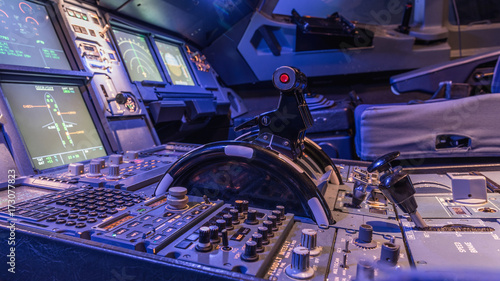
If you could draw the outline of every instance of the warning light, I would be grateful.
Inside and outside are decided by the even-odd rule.
[[[282,74],[281,74],[279,78],[280,82],[284,83],[288,83],[290,81],[290,77],[285,73],[284,73]]]

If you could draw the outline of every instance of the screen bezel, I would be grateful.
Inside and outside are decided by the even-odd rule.
[[[144,81],[150,81],[152,80],[133,80],[124,59],[116,37],[115,30],[133,35],[134,36],[140,36],[144,37],[146,43],[149,51],[162,80],[163,81],[152,81],[154,83],[160,84],[164,84],[168,81],[166,77],[165,73],[161,67],[162,62],[158,61],[158,56],[157,56],[154,44],[152,44],[150,36],[146,33],[131,29],[120,26],[115,25],[111,25],[110,29],[120,62],[122,63],[127,73],[130,83],[141,83]]]
[[[73,50],[71,49],[71,45],[66,39],[70,37],[65,31],[65,29],[61,26],[61,22],[56,13],[56,8],[52,5],[48,3],[42,2],[37,2],[29,0],[24,0],[25,2],[29,2],[38,5],[42,5],[46,10],[50,21],[61,46],[65,56],[70,66],[70,69],[50,68],[28,66],[11,64],[4,64],[0,63],[0,70],[7,69],[16,69],[17,71],[32,72],[53,72],[53,71],[65,73],[69,73],[76,70],[79,70],[78,64],[75,58]]]
[[[8,143],[9,149],[13,157],[21,176],[25,176],[59,170],[68,166],[68,164],[66,164],[41,170],[35,168],[30,154],[18,127],[12,111],[2,90],[0,87],[0,112],[4,113],[2,122],[3,124],[2,130]],[[7,83],[29,85],[42,85],[67,86],[76,87],[80,90],[82,98],[85,104],[98,135],[103,145],[106,155],[109,155],[112,151],[108,136],[96,110],[92,103],[92,88],[90,84],[84,80],[81,80],[76,77],[56,78],[47,79],[46,77],[36,77],[18,76],[13,79],[7,79],[11,77],[0,76],[0,84]],[[90,162],[90,158],[79,162]]]

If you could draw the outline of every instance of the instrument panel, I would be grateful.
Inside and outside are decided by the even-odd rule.
[[[94,177],[95,167],[93,163],[84,166],[82,175],[71,176],[72,171],[40,177],[20,183],[14,188],[20,199],[15,205],[3,204],[0,210],[0,220],[7,222],[14,220],[21,234],[26,230],[51,232],[61,242],[71,236],[78,239],[71,247],[78,251],[94,245],[104,245],[114,252],[128,253],[130,260],[147,260],[161,263],[167,268],[178,261],[187,266],[183,274],[189,275],[193,269],[202,266],[208,275],[219,269],[237,279],[250,280],[254,277],[270,280],[361,280],[389,280],[395,276],[416,276],[458,278],[462,272],[457,268],[468,268],[467,274],[481,270],[485,279],[498,265],[494,258],[498,250],[496,246],[499,234],[496,193],[489,193],[485,204],[466,205],[453,202],[453,195],[447,187],[450,183],[449,176],[434,174],[409,174],[417,187],[416,200],[423,219],[430,228],[420,230],[402,210],[385,197],[374,185],[367,189],[368,197],[357,206],[353,205],[359,173],[366,173],[367,163],[337,163],[344,185],[329,184],[324,194],[336,222],[329,226],[319,226],[309,219],[288,213],[288,207],[278,205],[271,209],[262,209],[242,198],[231,203],[187,194],[187,190],[181,187],[173,187],[167,194],[153,196],[160,172],[156,172],[156,181],[140,182],[147,172],[159,168],[143,169],[142,163],[159,163],[155,159],[170,159],[174,161],[194,147],[173,144],[165,150],[139,154],[138,158],[129,157],[119,165],[121,178],[116,182],[110,179],[111,168],[119,156],[112,156],[98,163],[104,167],[99,171],[103,176]],[[139,269],[133,276],[151,276]],[[61,180],[59,187],[50,182],[55,179]],[[94,264],[97,271],[102,272],[100,265]],[[126,175],[130,169],[136,173]],[[170,161],[161,161],[167,166]],[[23,235],[21,239],[32,239]],[[39,253],[39,259],[46,254]]]
[[[185,279],[280,280],[386,280],[401,276],[428,276],[461,277],[459,268],[489,272],[498,269],[499,212],[497,172],[475,171],[466,175],[454,172],[438,173],[429,168],[426,174],[409,172],[420,217],[413,212],[407,214],[403,200],[393,200],[380,185],[382,173],[371,172],[370,163],[347,161],[332,166],[321,162],[321,150],[311,142],[304,142],[304,131],[313,124],[301,92],[294,96],[283,86],[284,101],[300,102],[294,130],[300,141],[291,145],[281,129],[273,128],[280,112],[252,120],[246,125],[261,126],[267,132],[242,140],[212,145],[215,165],[205,162],[211,154],[197,157],[207,146],[162,141],[174,131],[184,136],[207,127],[212,120],[229,116],[229,90],[219,83],[217,74],[203,54],[183,38],[130,20],[112,12],[78,1],[0,1],[0,76],[2,128],[0,168],[7,174],[0,188],[0,248],[7,258],[0,270],[0,280],[29,280],[40,272],[39,279],[154,280],[180,278]],[[305,88],[305,79],[299,71],[285,67],[289,74],[276,76],[281,86],[298,77],[292,88]],[[174,171],[191,175],[183,179],[186,186],[172,186]],[[297,158],[303,151],[303,146],[309,149],[303,158]],[[294,115],[284,103],[281,110]],[[253,137],[262,143],[256,148]],[[491,279],[486,272],[481,277]]]

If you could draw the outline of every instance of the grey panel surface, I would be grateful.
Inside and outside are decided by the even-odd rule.
[[[414,230],[412,223],[406,221],[402,223],[409,248],[415,263],[417,270],[430,271],[451,271],[464,268],[477,270],[482,269],[491,270],[500,268],[500,238],[499,223],[496,221],[484,221],[477,219],[434,219],[425,221],[431,226],[442,226],[448,224],[465,224],[475,226],[487,226],[492,227],[496,230],[492,232],[430,232]]]
[[[500,194],[488,194],[488,202],[483,204],[461,204],[453,201],[453,197],[451,193],[446,195],[415,196],[419,207],[419,212],[423,218],[489,218],[500,219]]]
[[[131,119],[118,120],[114,121],[110,120],[110,128],[114,133],[117,140],[120,146],[121,150],[126,151],[143,149],[155,146],[151,133],[148,127],[145,120],[141,118],[135,118]],[[140,139],[140,141],[136,140]]]

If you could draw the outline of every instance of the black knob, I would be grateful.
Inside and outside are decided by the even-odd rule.
[[[230,212],[229,210],[231,217],[232,215],[232,224],[235,225],[239,224],[240,223],[239,221],[239,217],[238,210],[236,209],[230,209]]]
[[[195,248],[198,251],[203,252],[207,252],[213,249],[210,241],[210,235],[211,231],[209,227],[204,226],[199,229],[199,236],[198,243]]]
[[[242,200],[242,204],[241,202],[242,207],[242,211],[243,213],[247,213],[249,209],[249,202],[246,200]]]
[[[115,101],[119,104],[125,104],[127,99],[127,98],[123,93],[119,93],[115,95]]]
[[[232,220],[232,216],[229,214],[225,214],[224,213],[223,218],[225,221],[226,225],[226,229],[228,230],[232,230],[234,229]]]
[[[217,219],[216,222],[217,228],[218,226],[218,231],[220,232],[224,229],[226,229],[226,221],[223,219]]]
[[[229,251],[233,248],[229,247],[229,241],[228,234],[226,229],[225,229],[221,231],[222,241],[222,246],[223,244],[222,250],[227,251]]]
[[[367,224],[361,224],[359,228],[358,238],[355,240],[355,244],[361,247],[366,248],[374,248],[376,247],[376,243],[372,240],[373,230],[372,226],[371,226]]]
[[[257,244],[257,252],[263,252],[264,250],[264,248],[262,242],[262,235],[258,233],[254,233],[253,235],[252,233],[252,241],[255,241]]]
[[[382,171],[387,170],[380,178],[379,188],[386,197],[398,206],[401,210],[409,215],[417,228],[425,228],[427,225],[420,215],[417,210],[418,205],[414,197],[415,189],[409,176],[403,172],[401,167],[398,167],[391,169],[389,164],[384,162],[389,162],[399,155],[399,152],[394,152],[385,155],[378,159],[369,166],[373,168],[371,169]]]
[[[257,261],[259,257],[257,253],[257,243],[254,241],[247,241],[245,244],[245,251],[243,255],[242,254],[241,259],[245,261],[252,262]]]
[[[267,220],[263,221],[263,226],[267,228],[268,230],[268,237],[274,237],[274,235],[272,225],[274,223],[270,222],[272,221]]]
[[[238,210],[239,219],[240,218],[244,218],[243,209],[243,200],[235,200],[235,202],[234,206],[236,210]]]
[[[280,205],[278,205],[277,207],[276,205],[276,210],[279,211],[280,211],[280,220],[282,220],[282,221],[286,219],[285,214],[285,207]]]
[[[390,170],[391,166],[391,162],[395,160],[400,154],[399,150],[394,152],[391,152],[384,155],[380,157],[375,160],[367,167],[367,171],[370,173],[375,172],[373,171],[384,172]]]
[[[272,213],[272,215],[276,216],[278,218],[277,223],[277,225],[282,225],[283,223],[281,219],[281,212],[278,210],[273,210]]]
[[[287,275],[293,278],[300,279],[308,279],[314,276],[314,270],[309,266],[309,262],[310,258],[309,251],[306,247],[295,247],[292,253],[292,261],[288,267],[286,267],[285,271]]]
[[[382,244],[380,259],[380,263],[381,262],[390,266],[394,266],[397,264],[399,257],[400,250],[400,246],[389,242],[386,242]]]
[[[407,174],[403,173],[396,173],[394,174],[386,174],[380,178],[380,183],[379,188],[386,197],[396,204],[401,208],[403,212],[410,214],[416,212],[418,206],[414,196],[416,192],[410,178]]]
[[[263,226],[259,226],[261,227],[258,227],[258,233],[262,235],[262,244],[265,245],[269,244],[270,242],[268,238],[268,228]]]
[[[209,227],[210,231],[210,242],[213,243],[218,243],[220,242],[219,233],[219,227],[214,225],[212,225]]]
[[[272,222],[272,229],[274,232],[278,231],[277,223],[278,219],[276,216],[272,215],[268,215],[267,219]]]
[[[373,263],[368,260],[362,259],[358,261],[356,271],[356,280],[374,280],[374,268]]]
[[[252,209],[248,211],[247,216],[247,220],[246,218],[245,223],[250,225],[254,225],[258,224],[257,216],[257,210]]]

